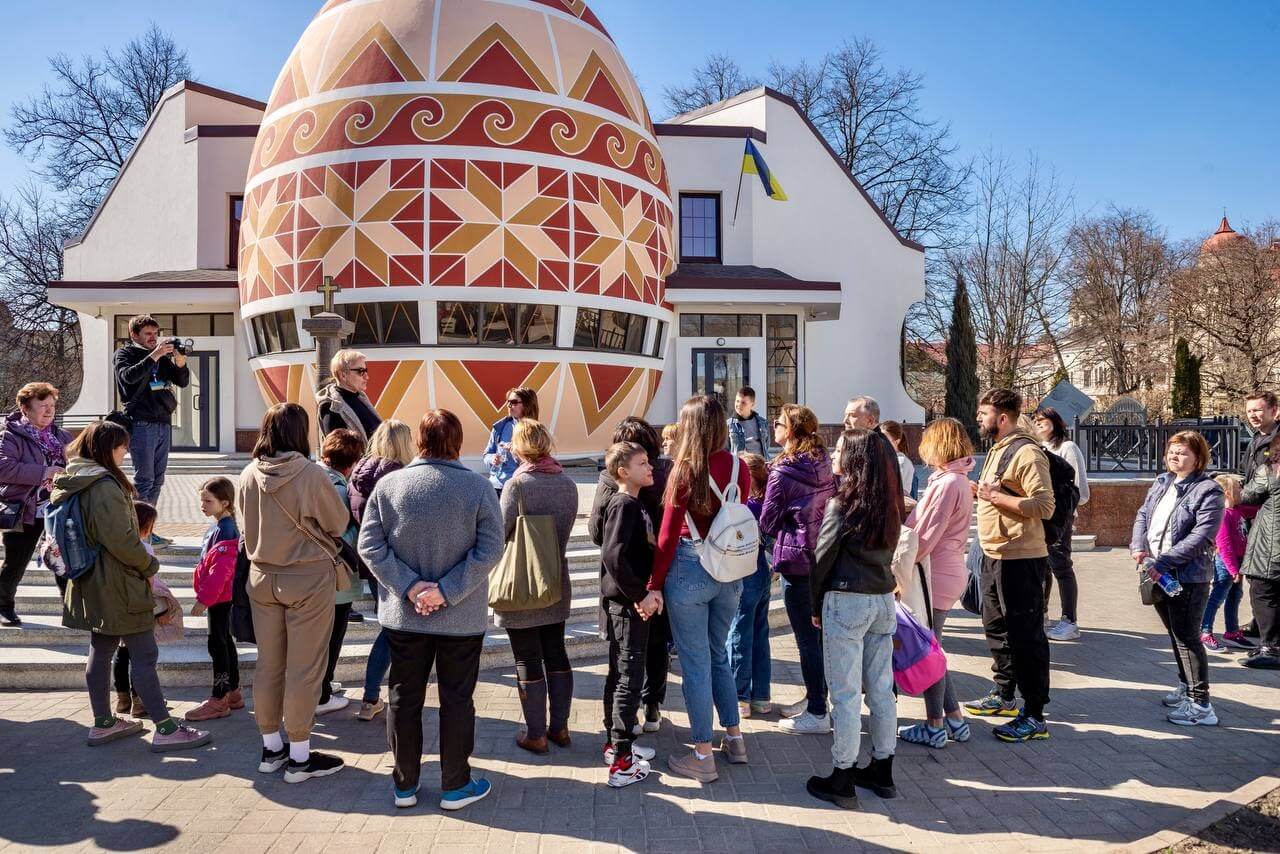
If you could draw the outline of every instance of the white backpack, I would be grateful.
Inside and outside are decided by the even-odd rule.
[[[686,513],[686,523],[696,542],[702,566],[714,580],[724,583],[735,582],[756,572],[760,538],[758,523],[748,507],[742,503],[738,483],[739,459],[735,453],[729,487],[722,493],[713,478],[709,477],[710,486],[722,505],[711,522],[705,537],[700,537],[690,514]]]

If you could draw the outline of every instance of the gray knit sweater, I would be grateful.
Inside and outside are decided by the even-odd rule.
[[[518,498],[522,498],[526,513],[530,515],[549,515],[554,517],[559,540],[562,561],[561,580],[562,597],[559,602],[546,608],[506,613],[495,612],[495,625],[509,629],[533,628],[566,621],[570,612],[572,593],[566,550],[577,513],[578,493],[576,485],[572,479],[563,473],[523,472],[509,479],[503,490],[501,504],[505,535],[504,540],[510,538],[514,531],[518,514]]]
[[[418,459],[405,468],[386,475],[366,502],[357,549],[378,581],[378,618],[383,627],[404,631],[455,636],[482,635],[487,630],[488,574],[501,556],[504,544],[501,516],[494,489],[485,478],[468,470],[460,462],[440,459]],[[405,594],[419,580],[438,582],[447,604],[430,616],[420,616]]]

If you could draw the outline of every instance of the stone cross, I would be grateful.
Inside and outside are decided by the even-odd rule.
[[[324,296],[324,302],[321,313],[303,319],[300,326],[314,338],[316,353],[316,389],[318,390],[333,381],[329,363],[340,349],[342,340],[351,335],[354,330],[354,323],[333,312],[333,296],[341,289],[335,285],[331,276],[324,276],[323,285],[316,291]]]
[[[316,290],[324,298],[323,309],[323,313],[333,313],[333,297],[342,289],[335,285],[332,276],[325,276],[323,279],[323,285]]]

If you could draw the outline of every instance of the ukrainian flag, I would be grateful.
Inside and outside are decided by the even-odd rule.
[[[759,176],[766,193],[771,199],[779,201],[788,201],[787,197],[781,185],[750,138],[746,142],[743,163],[743,174],[751,174]]]

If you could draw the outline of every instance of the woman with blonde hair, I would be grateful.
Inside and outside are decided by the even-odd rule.
[[[785,709],[778,728],[788,733],[813,734],[829,732],[831,728],[828,714],[821,631],[813,625],[809,579],[826,503],[836,488],[815,413],[807,407],[795,404],[783,405],[774,424],[774,444],[782,446],[782,453],[774,460],[766,486],[760,516],[761,534],[774,538],[773,569],[783,577],[784,605],[797,642],[806,694],[805,699]]]
[[[549,740],[564,748],[570,745],[568,722],[573,692],[573,675],[565,647],[565,625],[570,611],[571,593],[567,547],[577,513],[578,487],[552,455],[554,442],[547,427],[531,418],[522,418],[514,424],[510,448],[519,465],[502,490],[500,503],[506,540],[511,542],[519,515],[553,516],[559,543],[562,595],[558,602],[540,609],[493,613],[496,626],[506,629],[516,664],[519,695],[526,725],[516,736],[517,746],[536,754],[547,754]]]
[[[954,418],[941,418],[925,427],[919,450],[922,460],[934,469],[927,482],[926,489],[904,524],[915,530],[919,541],[917,561],[930,560],[930,583],[931,614],[921,614],[922,619],[931,617],[932,629],[940,642],[948,614],[963,593],[969,577],[965,562],[965,550],[970,528],[974,499],[968,476],[975,466],[972,444],[962,424]],[[949,673],[924,693],[927,722],[899,728],[898,736],[905,741],[935,748],[944,748],[948,741],[968,741],[970,730],[953,690]]]
[[[381,421],[366,393],[369,383],[369,373],[366,354],[353,350],[341,350],[331,359],[330,366],[333,381],[320,389],[317,395],[318,415],[321,439],[336,429],[350,429],[366,441]]]

